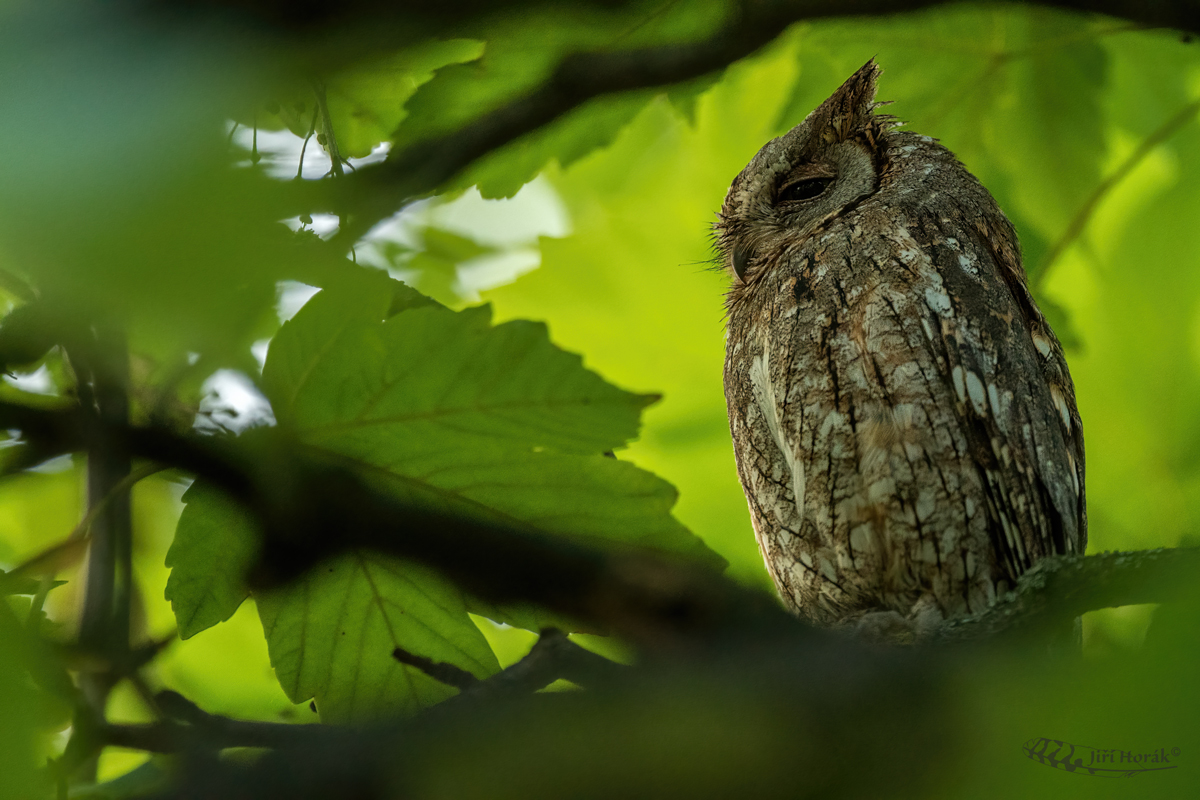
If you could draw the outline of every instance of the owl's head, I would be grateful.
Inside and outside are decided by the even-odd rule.
[[[749,282],[768,268],[770,259],[788,250],[789,245],[804,240],[851,205],[876,191],[879,182],[881,141],[896,121],[890,116],[875,113],[876,81],[881,71],[872,58],[797,126],[764,146],[731,184],[715,227],[716,244],[726,267],[740,283]]]

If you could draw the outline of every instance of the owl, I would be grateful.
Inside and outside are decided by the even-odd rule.
[[[906,131],[874,101],[880,68],[871,60],[790,132],[767,143],[732,183],[714,228],[718,257],[730,273],[724,387],[737,466],[762,557],[783,601],[797,615],[824,626],[901,630],[920,639],[948,619],[982,611],[1042,557],[1085,551],[1084,437],[1063,349],[1028,289],[1015,230],[983,185],[936,139]]]

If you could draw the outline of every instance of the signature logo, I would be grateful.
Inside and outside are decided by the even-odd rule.
[[[1037,738],[1025,742],[1022,748],[1027,757],[1046,765],[1074,773],[1111,777],[1131,777],[1137,774],[1175,769],[1180,752],[1178,747],[1161,747],[1148,751],[1109,749],[1068,743],[1063,741],[1045,738]]]

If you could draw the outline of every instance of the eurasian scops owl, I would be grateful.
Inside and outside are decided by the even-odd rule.
[[[946,619],[981,611],[1042,557],[1085,550],[1084,444],[1074,391],[1062,348],[1027,288],[1016,233],[985,187],[936,139],[905,131],[874,102],[879,69],[872,60],[859,70],[793,130],[766,144],[732,183],[716,224],[717,247],[731,276],[724,383],[738,470],[766,567],[788,608],[819,625],[848,626],[886,618],[922,636]]]

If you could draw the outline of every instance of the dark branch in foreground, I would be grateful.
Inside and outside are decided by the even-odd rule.
[[[605,550],[567,537],[547,535],[531,529],[459,517],[444,511],[408,504],[372,485],[347,465],[322,459],[277,430],[258,430],[233,439],[178,434],[162,428],[117,426],[107,433],[132,455],[184,470],[213,483],[242,505],[258,525],[263,541],[258,564],[249,577],[260,588],[287,582],[329,558],[349,550],[368,549],[429,564],[474,595],[492,603],[529,602],[652,647],[666,647],[720,631],[793,624],[771,597],[742,587],[711,570],[662,554],[630,548]],[[43,459],[85,447],[76,411],[42,411],[0,402],[0,427],[19,430]]]
[[[1127,552],[1113,552],[1087,556],[1058,556],[1042,560],[1021,578],[1017,587],[980,614],[947,622],[936,637],[943,641],[983,640],[1005,634],[1021,635],[1059,628],[1084,612],[1119,606],[1167,602],[1175,599],[1200,576],[1200,548],[1189,547]]]
[[[1058,556],[1041,561],[1020,579],[1019,586],[982,614],[947,622],[936,638],[942,642],[978,641],[1008,635],[1025,636],[1056,629],[1083,613],[1105,607],[1172,601],[1193,585],[1200,570],[1200,548],[1178,548],[1081,556]],[[151,724],[98,724],[90,736],[96,742],[159,753],[239,747],[274,748],[342,746],[380,736],[395,737],[408,723],[390,724],[374,729],[327,725],[303,725],[242,721],[207,713],[175,692],[165,691],[155,697],[164,719]],[[547,629],[523,659],[483,681],[448,665],[401,651],[394,654],[400,662],[416,667],[437,680],[462,689],[461,693],[422,715],[455,714],[474,705],[529,695],[562,678],[589,689],[618,687],[633,671],[582,648],[557,629]],[[785,638],[794,640],[802,626],[796,625]]]
[[[149,724],[115,724],[95,721],[87,733],[95,745],[112,745],[156,753],[172,753],[190,750],[213,751],[236,747],[281,748],[342,744],[378,736],[395,736],[412,722],[402,721],[360,727],[324,724],[295,724],[238,720],[205,712],[194,703],[173,691],[162,691],[153,698],[165,719]],[[588,688],[609,685],[628,673],[628,668],[585,650],[556,629],[546,629],[525,658],[483,681],[467,674],[469,682],[445,669],[450,666],[405,653],[398,659],[443,682],[462,681],[461,694],[423,713],[427,715],[453,713],[482,704],[531,694],[562,678]]]
[[[645,551],[601,549],[564,537],[472,519],[405,503],[341,465],[320,460],[277,430],[263,430],[234,439],[179,435],[163,429],[118,426],[107,433],[134,455],[183,469],[213,482],[242,504],[259,526],[264,544],[253,578],[260,586],[284,583],[327,559],[350,549],[369,549],[429,564],[471,593],[492,603],[531,602],[661,651],[722,632],[802,628],[764,594],[744,588],[710,570]],[[1169,600],[1200,571],[1200,558],[1194,548],[1047,559],[1025,575],[1016,591],[979,616],[951,622],[937,638],[944,640],[983,638],[1005,630],[1053,623],[1098,608]],[[32,448],[45,458],[87,447],[77,412],[37,410],[0,402],[0,428],[19,428]]]

